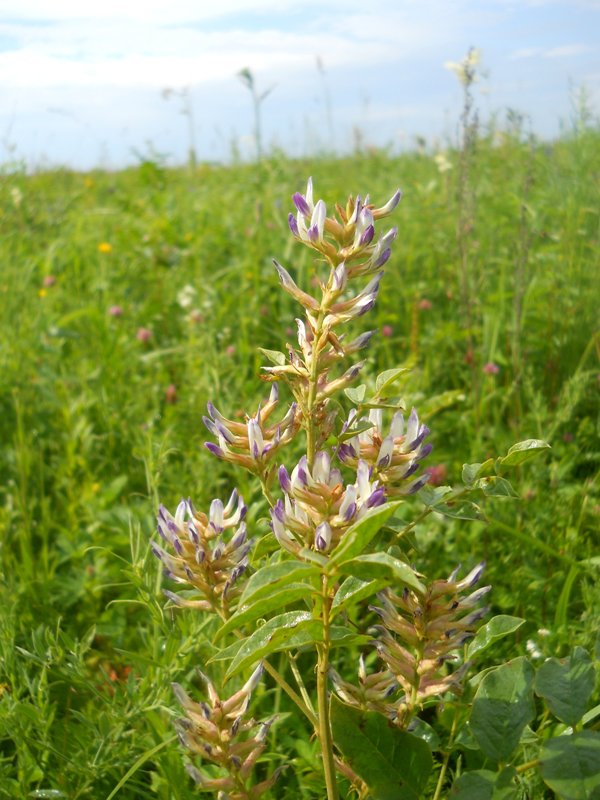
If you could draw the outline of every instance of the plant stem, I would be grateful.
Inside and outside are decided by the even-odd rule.
[[[312,702],[305,685],[300,672],[296,663],[296,657],[288,652],[287,654],[290,667],[300,691],[300,694],[307,707],[314,713],[314,708]],[[315,726],[315,732],[318,733],[318,722],[316,714],[314,714]]]
[[[323,630],[323,642],[317,646],[318,655],[317,670],[317,689],[319,728],[319,737],[321,745],[327,794],[327,800],[338,800],[338,795],[332,737],[329,713],[329,701],[327,687],[329,664],[330,641],[329,634],[331,599],[328,592],[327,577],[322,575],[322,601],[321,614]]]
[[[268,673],[305,715],[314,727],[317,732],[319,729],[319,721],[313,712],[293,688],[283,677],[276,668],[273,667],[266,659],[263,663],[265,671]]]
[[[309,388],[306,406],[307,459],[309,469],[313,465],[316,449],[317,429],[318,427],[313,410],[317,399],[317,390],[319,359],[319,353],[318,344],[322,333],[323,323],[327,309],[324,302],[317,318],[316,330],[314,334],[313,347],[311,354],[310,369]]]
[[[444,754],[443,760],[438,779],[434,795],[432,800],[440,800],[451,753],[451,746],[454,740],[457,725],[458,713],[456,713],[454,717],[448,742],[448,746]]]
[[[261,488],[264,496],[268,503],[271,508],[275,505],[275,501],[272,495],[265,476],[259,476],[261,484]]]
[[[535,759],[520,765],[515,768],[515,771],[520,774],[520,773],[525,772],[536,767],[539,763],[539,759]]]

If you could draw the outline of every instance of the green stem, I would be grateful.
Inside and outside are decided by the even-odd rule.
[[[400,531],[396,533],[396,539],[400,539],[413,529],[424,519],[437,509],[433,506],[428,506]],[[459,490],[450,495],[441,499],[441,503],[446,502],[450,500],[454,502],[470,491],[470,487]]]
[[[538,766],[539,762],[539,759],[535,759],[520,765],[515,768],[515,771],[520,774],[520,773],[525,772]]]
[[[335,765],[333,750],[333,742],[329,712],[329,700],[327,687],[329,667],[330,635],[330,619],[331,599],[328,592],[327,577],[322,575],[322,598],[321,615],[323,631],[323,641],[317,647],[318,654],[317,671],[317,690],[319,729],[319,737],[321,745],[327,794],[327,800],[338,800],[338,794]]]
[[[268,503],[271,508],[275,505],[275,501],[273,497],[264,475],[259,476],[261,484],[261,488],[264,496]]]
[[[309,709],[314,713],[314,710],[312,700],[309,695],[300,672],[296,663],[296,657],[289,652],[287,654],[290,667],[299,689],[302,698]],[[316,714],[314,714],[316,733],[318,733],[318,722]]]
[[[307,705],[304,701],[287,681],[283,677],[266,659],[263,663],[265,671],[270,675],[281,688],[299,708],[303,712],[315,729],[315,731],[319,731],[319,722],[313,711]]]
[[[451,753],[451,746],[453,742],[456,730],[458,717],[458,713],[456,713],[454,717],[448,742],[448,746],[445,752],[436,787],[432,800],[440,800],[443,787]]]
[[[313,411],[317,400],[317,391],[319,360],[318,342],[322,334],[323,323],[327,309],[323,303],[317,319],[316,329],[314,335],[310,364],[309,390],[306,405],[307,460],[309,468],[312,468],[316,452],[317,440],[317,425]]]

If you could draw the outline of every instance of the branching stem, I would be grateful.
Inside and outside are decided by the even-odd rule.
[[[338,800],[338,794],[332,736],[329,711],[329,700],[327,687],[329,667],[330,635],[330,619],[331,599],[329,595],[327,577],[322,575],[322,596],[321,613],[323,641],[316,646],[318,651],[317,674],[317,689],[319,728],[319,737],[321,745],[327,794],[327,800]]]

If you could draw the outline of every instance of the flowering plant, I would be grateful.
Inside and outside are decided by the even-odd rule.
[[[206,514],[188,500],[182,500],[173,515],[161,506],[157,525],[162,542],[151,546],[169,578],[181,590],[164,592],[172,604],[206,615],[211,626],[211,657],[201,666],[206,700],[194,701],[178,683],[174,690],[185,715],[176,723],[180,739],[195,761],[188,770],[202,791],[212,791],[224,800],[249,800],[277,790],[276,783],[286,765],[266,753],[269,731],[282,722],[275,713],[258,722],[248,715],[252,693],[258,689],[263,673],[280,698],[305,717],[320,751],[327,800],[339,797],[341,787],[363,798],[418,798],[430,789],[437,799],[446,787],[451,756],[468,707],[459,697],[474,691],[464,680],[473,662],[494,641],[514,631],[524,620],[496,616],[480,627],[490,586],[477,587],[485,567],[480,562],[462,577],[458,567],[446,578],[428,579],[410,563],[408,535],[416,523],[435,513],[468,519],[481,513],[477,502],[486,495],[515,496],[503,473],[548,447],[537,439],[518,443],[503,457],[464,466],[462,487],[428,487],[423,463],[432,450],[429,427],[393,393],[405,370],[387,370],[376,379],[374,389],[354,385],[366,362],[355,357],[368,346],[373,330],[347,338],[344,327],[373,308],[398,229],[378,227],[399,206],[400,190],[379,208],[367,197],[351,197],[330,216],[322,198],[315,202],[310,178],[305,193],[295,193],[288,226],[297,242],[313,251],[323,266],[316,297],[300,287],[289,270],[274,260],[281,286],[301,306],[296,343],[283,352],[262,350],[269,361],[261,377],[272,386],[268,398],[242,421],[229,419],[210,402],[204,422],[213,439],[205,444],[212,455],[252,474],[261,485],[271,532],[257,520],[247,521],[247,506],[235,489],[227,503],[215,498]],[[453,714],[445,745],[438,742],[421,715],[439,712],[442,697]],[[492,749],[477,726],[472,731],[486,756]],[[348,670],[348,653],[358,656],[358,681]],[[531,683],[519,658],[514,679]],[[423,505],[410,522],[405,518],[414,505],[413,496]],[[239,689],[224,687],[251,671]],[[510,730],[524,729],[527,719],[522,715]],[[485,715],[484,705],[475,703],[472,710]],[[291,401],[281,406],[284,391]]]

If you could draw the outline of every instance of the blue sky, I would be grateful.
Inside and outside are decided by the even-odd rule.
[[[572,115],[573,94],[585,87],[590,108],[596,116],[600,107],[600,0],[285,0],[102,0],[0,0],[0,162],[23,159],[31,166],[63,164],[83,169],[99,165],[115,169],[156,151],[173,163],[183,161],[191,141],[181,90],[193,115],[193,143],[201,160],[226,159],[235,147],[244,156],[254,151],[251,97],[236,75],[242,68],[251,68],[259,91],[272,89],[262,106],[265,145],[276,144],[297,156],[320,149],[348,150],[359,131],[364,144],[409,148],[418,134],[440,149],[455,138],[461,102],[461,85],[443,63],[460,60],[472,45],[482,50],[482,76],[477,86],[477,103],[484,121],[495,112],[502,124],[508,107],[527,115],[534,133],[550,139]]]

